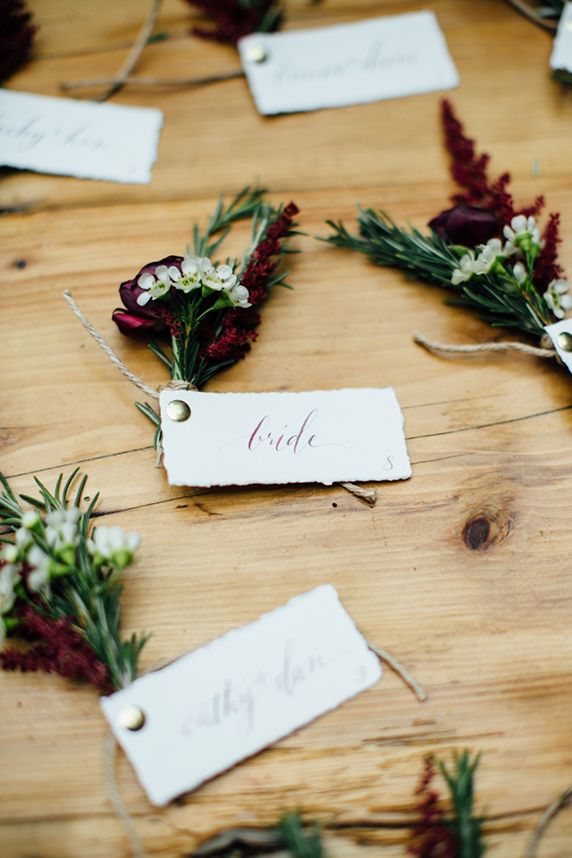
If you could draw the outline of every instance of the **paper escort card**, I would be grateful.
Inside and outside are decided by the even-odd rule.
[[[139,678],[127,688],[101,700],[101,705],[118,742],[123,748],[151,802],[161,806],[257,752],[373,685],[383,673],[379,662],[340,603],[336,590],[329,583],[290,600],[287,604],[179,659],[169,666]]]
[[[559,357],[567,368],[572,372],[572,317],[544,327],[552,341]]]
[[[243,67],[258,111],[264,115],[339,107],[453,88],[459,84],[459,77],[434,13],[429,10],[322,28],[272,34],[254,34],[241,39],[238,44]]]
[[[278,484],[302,482],[316,482],[328,485],[341,481],[379,481],[403,479],[412,476],[403,428],[404,420],[393,388],[380,389],[351,389],[294,393],[215,393],[163,390],[160,397],[164,460],[169,484],[198,487],[221,485]]]
[[[151,168],[156,159],[159,136],[163,121],[162,111],[154,109],[94,103],[35,95],[0,88],[0,165],[41,172],[126,183],[147,184],[151,179]]]
[[[559,23],[552,53],[549,61],[551,69],[563,69],[572,72],[572,3],[568,2],[564,7]]]

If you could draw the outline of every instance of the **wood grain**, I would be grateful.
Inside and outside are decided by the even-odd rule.
[[[466,748],[484,751],[478,779],[478,810],[485,814],[490,858],[519,857],[543,806],[572,780],[570,587],[572,460],[572,385],[569,373],[550,362],[516,355],[440,358],[412,344],[413,329],[442,342],[482,342],[499,335],[467,312],[442,305],[443,292],[316,241],[329,217],[352,222],[355,202],[385,208],[396,220],[422,226],[445,206],[452,190],[438,130],[438,94],[266,120],[256,115],[245,83],[239,80],[203,89],[157,92],[128,87],[114,101],[159,107],[166,113],[159,157],[150,186],[127,186],[3,170],[0,205],[27,207],[2,219],[0,467],[19,491],[31,491],[35,472],[48,482],[79,464],[90,476],[86,496],[101,490],[100,517],[144,535],[140,561],[125,577],[124,630],[153,630],[141,667],[240,626],[313,586],[331,581],[365,636],[396,654],[429,690],[429,700],[421,706],[390,671],[376,687],[166,809],[151,808],[124,758],[119,765],[121,788],[150,856],[178,858],[227,827],[271,825],[285,807],[298,808],[324,824],[331,858],[403,857],[424,755]],[[301,486],[206,490],[170,488],[155,463],[150,427],[132,405],[139,396],[72,316],[60,293],[66,288],[127,364],[152,384],[165,382],[160,365],[142,344],[121,337],[110,321],[119,283],[149,261],[185,248],[193,221],[205,219],[221,191],[231,192],[258,177],[277,201],[294,199],[301,208],[300,256],[292,257],[292,292],[280,289],[267,303],[258,341],[247,359],[212,381],[211,391],[257,391],[393,385],[403,407],[414,477],[403,483],[380,485],[374,509],[335,487]],[[94,692],[52,676],[1,675],[0,853],[8,858],[124,858],[130,847],[105,791],[102,760],[106,729]],[[546,78],[550,39],[498,0],[435,0],[435,9],[462,77],[453,99],[470,133],[493,155],[492,172],[512,170],[517,201],[545,193],[549,209],[562,212],[562,262],[572,270],[572,101]],[[148,4],[33,0],[41,30],[33,62],[9,82],[13,88],[57,95],[60,80],[111,73],[121,66]],[[236,64],[235,51],[187,36],[192,16],[183,3],[166,0],[159,26],[170,38],[146,49],[139,72],[166,76],[227,70]],[[288,5],[287,28],[304,27],[425,8],[408,0],[328,0],[315,7],[298,0]],[[541,858],[570,856],[572,813],[566,810],[548,832]],[[228,240],[229,252],[245,245],[248,226],[241,225]],[[540,179],[530,175],[533,158],[540,162]]]

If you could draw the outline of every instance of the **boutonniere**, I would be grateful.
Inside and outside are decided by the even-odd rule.
[[[293,217],[299,212],[294,203],[276,208],[264,200],[264,191],[246,188],[225,206],[221,197],[204,233],[196,223],[193,232],[193,249],[189,245],[183,255],[173,255],[145,264],[134,277],[121,284],[119,291],[123,306],[113,311],[112,318],[124,335],[140,335],[161,362],[169,368],[171,381],[167,387],[177,390],[201,390],[213,375],[244,357],[256,338],[260,322],[259,307],[274,286],[286,284],[287,271],[277,271],[282,255],[295,252],[283,240],[295,234]],[[216,260],[215,255],[235,221],[252,218],[252,240],[239,259]],[[160,392],[130,372],[82,314],[70,293],[64,296],[76,314],[124,375],[150,397],[158,401]],[[161,450],[160,417],[148,402],[136,406],[156,425],[155,448]]]
[[[90,520],[99,496],[95,495],[84,512],[79,508],[88,476],[82,478],[72,500],[69,493],[79,469],[75,469],[63,487],[63,475],[59,476],[53,494],[36,478],[41,497],[16,496],[1,473],[0,522],[3,526],[0,555],[0,647],[6,635],[33,643],[29,649],[5,647],[0,651],[0,665],[4,670],[43,671],[90,682],[104,693],[126,687],[135,678],[139,653],[148,638],[134,635],[128,640],[122,640],[119,632],[121,579],[124,570],[133,563],[140,540],[138,533],[125,534],[121,527],[92,526]],[[22,510],[21,499],[30,505]]]
[[[556,357],[557,353],[545,328],[563,319],[572,306],[572,296],[558,260],[559,230],[559,214],[549,214],[541,234],[539,216],[544,206],[544,198],[540,195],[532,205],[518,209],[508,189],[511,177],[506,172],[493,182],[487,176],[488,154],[476,154],[474,141],[466,136],[448,101],[442,103],[442,117],[446,147],[452,158],[451,173],[461,191],[452,198],[454,205],[429,222],[430,234],[424,234],[412,227],[399,227],[385,212],[358,208],[358,236],[350,235],[342,223],[327,222],[335,232],[326,241],[336,246],[357,250],[379,265],[399,268],[409,275],[451,290],[454,296],[445,302],[474,309],[482,319],[494,326],[514,329],[536,342],[534,346],[519,342],[499,342],[462,346],[442,346],[415,333],[415,340],[433,351],[470,352],[515,350],[543,357]]]

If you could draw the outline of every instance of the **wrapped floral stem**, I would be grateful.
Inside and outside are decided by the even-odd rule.
[[[69,497],[72,484],[79,469],[75,469],[62,489],[63,475],[59,475],[53,495],[36,477],[41,497],[16,496],[1,473],[0,480],[4,490],[0,494],[0,521],[3,526],[0,539],[4,544],[0,552],[0,646],[6,634],[34,642],[30,649],[0,649],[0,665],[4,670],[45,671],[92,682],[102,693],[126,687],[135,677],[138,656],[147,639],[133,635],[125,642],[119,636],[121,574],[133,562],[140,540],[138,533],[126,535],[121,527],[90,527],[90,520],[99,495],[94,497],[84,513],[79,508],[87,477],[83,476],[72,503]],[[27,510],[21,509],[21,499],[31,505]]]
[[[213,375],[244,357],[256,337],[260,319],[258,307],[276,284],[286,286],[287,271],[276,271],[281,255],[294,252],[280,240],[295,234],[293,219],[298,210],[294,203],[276,209],[264,200],[264,191],[246,188],[225,208],[222,197],[204,233],[195,224],[192,249],[188,246],[184,256],[170,256],[144,266],[135,277],[121,284],[119,291],[124,307],[115,310],[112,318],[125,335],[142,334],[149,339],[149,347],[169,369],[171,381],[184,383],[200,391]],[[240,259],[227,258],[223,263],[211,260],[235,221],[252,217],[252,240]],[[138,406],[158,427],[160,418],[148,403]]]
[[[446,147],[452,157],[451,172],[461,191],[453,197],[454,207],[446,210],[429,222],[430,233],[425,235],[413,227],[399,227],[385,212],[358,208],[358,236],[351,235],[341,222],[327,221],[335,233],[325,240],[332,244],[361,252],[377,265],[400,268],[408,275],[445,287],[455,294],[445,302],[475,309],[483,320],[493,325],[517,329],[522,333],[541,340],[545,334],[544,327],[563,317],[572,307],[572,297],[557,260],[559,215],[551,214],[541,237],[536,219],[545,202],[541,196],[532,205],[517,211],[507,188],[511,177],[506,173],[492,183],[487,176],[488,155],[476,155],[474,141],[467,138],[449,103],[444,101],[442,111]]]

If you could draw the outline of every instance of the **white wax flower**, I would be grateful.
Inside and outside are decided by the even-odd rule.
[[[199,267],[199,258],[186,251],[181,267],[182,271],[179,272],[174,266],[169,269],[170,276],[176,288],[184,293],[188,293],[193,290],[201,287],[201,271]]]
[[[164,264],[156,267],[155,276],[148,272],[144,273],[138,280],[138,284],[140,288],[146,291],[138,296],[137,301],[138,305],[143,306],[147,304],[151,299],[155,300],[169,292],[172,284],[168,268]]]
[[[7,613],[13,607],[16,597],[14,589],[14,584],[19,577],[17,567],[12,564],[8,564],[1,569],[0,574],[0,615]]]
[[[50,562],[50,557],[44,553],[39,546],[35,545],[30,549],[27,558],[28,563],[34,567],[33,571],[28,575],[27,582],[29,589],[33,592],[39,592],[43,591],[47,596],[49,593],[49,586],[50,576],[49,572]]]
[[[469,280],[473,273],[473,264],[475,260],[474,253],[470,251],[462,257],[460,261],[460,267],[454,270],[452,275],[451,280],[454,285],[458,285],[462,282]]]
[[[235,307],[244,308],[250,307],[252,305],[248,302],[249,292],[247,288],[239,284],[237,284],[227,291],[227,295]]]
[[[112,562],[117,562],[118,560],[129,562],[140,543],[140,535],[136,532],[132,532],[128,537],[120,526],[110,528],[106,526],[101,526],[96,528],[93,535],[93,539],[88,540],[88,549],[92,555],[98,554],[103,558]],[[127,565],[123,561],[121,565]]]
[[[539,246],[541,245],[539,230],[537,229],[535,218],[530,215],[527,219],[524,215],[514,216],[511,222],[511,227],[505,226],[503,230],[504,236],[513,244],[521,244],[528,240]]]
[[[560,279],[551,281],[547,290],[544,294],[544,299],[556,318],[563,319],[566,312],[572,309],[572,297],[569,293],[569,285],[567,281]]]
[[[526,270],[522,264],[517,262],[513,268],[513,274],[517,282],[521,284],[525,281],[526,277]]]

